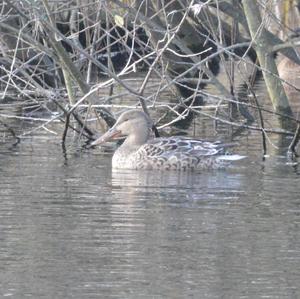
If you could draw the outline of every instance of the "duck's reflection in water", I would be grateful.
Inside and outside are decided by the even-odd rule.
[[[112,175],[112,192],[115,194],[126,194],[126,196],[134,198],[157,197],[174,200],[184,194],[185,200],[199,200],[220,197],[242,192],[240,191],[245,189],[243,186],[247,185],[247,180],[244,175],[235,171],[208,171],[196,173],[192,172],[160,171],[144,170],[145,171],[125,170],[113,170]]]
[[[244,191],[247,181],[244,175],[238,172],[222,171],[212,171],[200,173],[183,172],[143,171],[124,170],[112,172],[112,198],[111,215],[115,233],[123,236],[123,243],[128,247],[123,253],[131,267],[131,273],[127,272],[127,277],[139,278],[138,288],[144,285],[140,294],[158,294],[162,297],[172,294],[177,298],[185,297],[187,293],[199,298],[201,292],[215,298],[221,297],[219,291],[226,275],[231,268],[235,256],[231,258],[230,255],[223,256],[224,243],[227,247],[230,239],[227,234],[232,228],[231,221],[237,222],[241,220],[242,215],[237,207],[243,205]],[[161,283],[160,277],[164,277],[164,284]],[[234,210],[237,220],[232,216]],[[237,281],[235,276],[232,281]],[[151,282],[148,287],[146,282]]]

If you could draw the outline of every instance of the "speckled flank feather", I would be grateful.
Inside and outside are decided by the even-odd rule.
[[[130,110],[121,115],[114,126],[105,134],[93,143],[94,145],[103,143],[118,136],[126,136],[125,142],[119,147],[113,156],[112,163],[112,167],[118,169],[148,169],[171,170],[180,170],[184,171],[202,169],[217,169],[226,167],[230,160],[238,160],[244,157],[236,155],[226,155],[224,147],[220,142],[209,142],[181,137],[159,138],[148,140],[152,122],[145,113],[137,110]]]
[[[220,159],[217,159],[219,154],[224,154],[224,149],[222,148],[220,143],[214,143],[178,137],[172,138],[159,138],[150,140],[136,151],[132,153],[124,159],[123,151],[121,147],[119,150],[117,150],[113,158],[113,168],[153,169],[174,170],[180,170],[213,169],[222,168],[229,164]]]

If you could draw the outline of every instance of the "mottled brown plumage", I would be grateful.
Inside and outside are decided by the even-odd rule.
[[[144,112],[137,110],[131,110],[123,113],[119,118],[116,123],[111,129],[91,145],[101,144],[109,140],[122,136],[126,137],[125,141],[116,151],[113,156],[112,163],[112,167],[118,169],[149,169],[172,170],[184,170],[209,169],[222,168],[228,164],[228,161],[242,159],[242,156],[234,155],[225,155],[224,148],[220,142],[210,142],[181,137],[157,138],[149,140],[150,131],[152,126],[152,122]]]

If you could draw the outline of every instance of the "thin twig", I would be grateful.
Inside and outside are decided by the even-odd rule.
[[[288,153],[289,156],[293,156],[297,157],[298,156],[296,152],[296,148],[299,142],[300,138],[300,124],[298,124],[296,131],[293,137],[293,139],[290,145],[289,144]]]

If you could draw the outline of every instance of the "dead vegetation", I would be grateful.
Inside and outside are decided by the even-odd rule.
[[[300,3],[296,1],[256,1],[237,0],[219,1],[188,1],[184,0],[156,1],[135,0],[127,1],[112,0],[66,1],[41,0],[33,2],[28,1],[4,0],[0,5],[0,125],[5,126],[17,139],[27,132],[15,133],[8,123],[8,118],[36,119],[39,127],[45,128],[54,121],[59,121],[63,124],[62,139],[64,143],[71,129],[80,136],[92,141],[96,132],[89,119],[96,119],[104,129],[114,123],[114,111],[140,106],[146,112],[156,111],[161,116],[158,129],[174,124],[188,127],[194,115],[208,116],[216,121],[228,124],[239,130],[257,130],[262,132],[263,147],[265,153],[269,133],[294,136],[290,149],[294,153],[299,137],[298,107],[300,82],[280,78],[277,69],[277,57],[291,60],[299,69],[299,37],[296,30]],[[256,86],[257,80],[264,80],[269,96],[267,101],[257,95]],[[28,116],[30,111],[46,111],[48,116],[41,125],[41,117]],[[266,125],[264,118],[270,114],[279,119],[278,126]],[[1,113],[2,108],[17,104],[20,109],[15,113]],[[287,84],[296,95],[296,100],[285,93]]]

